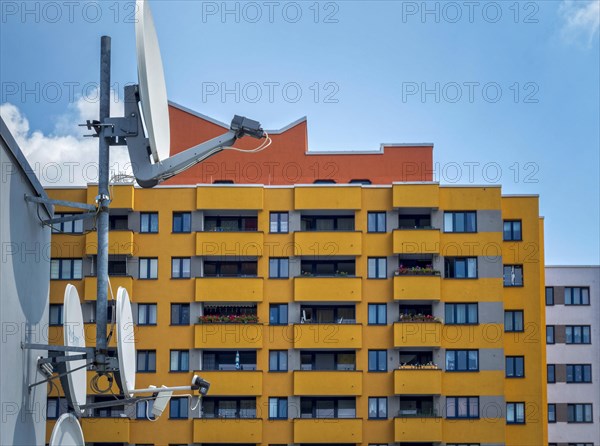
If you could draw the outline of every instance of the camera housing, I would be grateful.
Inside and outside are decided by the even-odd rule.
[[[191,386],[192,390],[198,390],[201,395],[203,396],[207,394],[210,387],[210,383],[199,376],[198,375],[194,375],[192,379],[192,382]]]

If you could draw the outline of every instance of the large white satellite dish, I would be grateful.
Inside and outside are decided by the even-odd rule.
[[[120,286],[117,292],[116,311],[117,337],[117,352],[118,358],[120,379],[123,393],[127,397],[133,396],[132,392],[135,388],[136,357],[134,333],[134,326],[130,301],[127,290]]]
[[[85,347],[85,338],[83,318],[80,299],[76,288],[72,284],[67,284],[64,296],[64,304],[63,308],[64,314],[64,345],[70,347]],[[67,374],[66,377],[67,386],[63,389],[67,398],[71,403],[76,414],[79,416],[83,415],[84,410],[80,407],[86,404],[87,379],[85,366],[87,362],[83,359],[80,360],[66,361],[65,364]],[[82,353],[74,352],[65,352],[66,356],[80,355]]]
[[[144,0],[136,0],[135,30],[140,99],[141,106],[153,159],[156,164],[162,159],[168,158],[170,154],[170,128],[166,87],[163,67],[157,35],[151,11],[148,3]]]
[[[58,419],[50,437],[49,446],[84,446],[85,444],[83,433],[79,421],[73,414],[65,413]]]

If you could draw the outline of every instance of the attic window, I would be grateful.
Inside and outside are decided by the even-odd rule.
[[[372,184],[370,180],[366,179],[354,179],[350,180],[349,184],[359,184],[368,185]]]
[[[335,184],[336,182],[335,180],[331,179],[318,179],[314,181],[314,184]]]
[[[212,183],[215,184],[234,184],[234,181],[232,180],[216,180]]]

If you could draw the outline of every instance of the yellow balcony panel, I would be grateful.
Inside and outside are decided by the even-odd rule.
[[[136,250],[134,243],[133,232],[131,231],[109,231],[109,243],[108,247],[110,255],[127,255],[132,256]],[[97,255],[98,247],[97,232],[91,232],[86,235],[85,250],[86,255]]]
[[[134,200],[135,190],[133,185],[115,185],[110,187],[111,200],[110,207],[114,209],[126,209],[130,210],[134,209]],[[87,191],[87,204],[95,204],[95,201],[98,194],[98,186],[88,186]]]
[[[231,371],[201,371],[195,372],[211,384],[210,391],[210,396],[262,396],[262,389],[263,375],[262,371],[240,371],[235,370]]]
[[[449,395],[470,395],[470,389],[478,389],[478,395],[483,396],[490,396],[501,395],[505,393],[505,382],[516,381],[520,380],[504,380],[505,374],[503,371],[481,371],[476,373],[470,372],[450,372],[444,373],[442,378],[444,394]],[[469,382],[469,390],[465,390],[465,382]]]
[[[294,348],[301,349],[338,349],[342,348],[347,349],[358,349],[362,348],[362,325],[358,324],[346,324],[342,323],[330,324],[314,324],[309,323],[305,324],[298,324],[294,325]]]
[[[441,280],[440,276],[428,275],[400,275],[394,277],[394,300],[432,300],[439,301],[441,297]]]
[[[84,280],[50,280],[50,303],[62,304],[64,300],[64,295],[67,284],[72,284],[77,289],[80,299],[83,295],[84,289]]]
[[[503,245],[501,232],[478,232],[476,233],[442,233],[440,241],[440,254],[447,257],[458,256],[484,256],[491,261],[500,261],[502,254],[502,249]]]
[[[294,371],[294,396],[360,396],[362,393],[362,372],[358,371]]]
[[[196,255],[201,256],[263,256],[263,233],[258,231],[246,232],[230,232],[208,231],[206,232],[198,232],[196,235]]]
[[[133,278],[129,276],[109,276],[111,286],[116,299],[116,293],[119,287],[123,287],[127,289],[130,299],[133,299]],[[84,282],[84,288],[83,299],[87,301],[95,301],[97,298],[97,277],[85,277]],[[110,296],[110,290],[109,293]]]
[[[449,443],[456,443],[467,444],[471,443],[504,444],[515,444],[520,445],[533,444],[538,445],[543,443],[538,439],[532,443],[528,443],[522,434],[517,442],[509,442],[505,436],[509,431],[504,418],[480,418],[482,419],[467,420],[445,419],[443,423],[444,442]],[[489,408],[489,417],[499,412],[498,408]],[[485,412],[485,407],[481,409]],[[515,425],[519,427],[526,427]],[[525,433],[521,431],[521,434]]]
[[[69,234],[53,233],[52,235],[50,247],[50,254],[51,258],[80,258],[84,256],[85,238],[83,235],[76,236]]]
[[[396,369],[394,372],[394,394],[399,395],[440,395],[442,392],[442,371],[439,369]]]
[[[395,418],[394,423],[394,436],[395,442],[442,442],[442,418],[436,417],[417,417],[409,417]]]
[[[445,301],[454,302],[466,302],[473,301],[482,302],[503,301],[504,291],[502,278],[482,278],[478,279],[445,279],[441,281],[441,289]]]
[[[437,323],[410,322],[394,323],[394,347],[440,347],[441,345],[442,323]]]
[[[298,418],[293,420],[294,426],[294,443],[318,443],[325,444],[348,443],[362,443],[362,419],[306,419]]]
[[[362,298],[362,287],[361,278],[357,277],[347,277],[342,276],[338,277],[296,277],[294,280],[294,301],[360,301]]]
[[[324,256],[343,255],[354,256],[362,254],[362,232],[356,231],[325,231],[321,232],[315,231],[308,231],[304,232],[294,232],[294,254],[297,256]]]
[[[197,209],[208,210],[263,210],[263,187],[261,186],[200,186],[197,188],[196,203]]]
[[[318,210],[323,209],[330,210],[334,209],[343,210],[358,210],[362,208],[362,198],[361,187],[357,186],[310,186],[306,187],[294,187],[294,206],[296,210]]]
[[[82,418],[80,420],[85,440],[91,443],[106,443],[110,442],[119,443],[129,443],[130,439],[130,418]]]
[[[393,184],[393,207],[396,208],[406,207],[411,208],[438,208],[440,200],[439,193],[439,184],[423,183],[417,184]]]
[[[225,418],[213,419],[202,418],[193,420],[193,443],[221,443],[225,444],[246,443],[262,443],[262,425],[263,421],[260,419],[229,419]]]
[[[393,231],[393,252],[396,254],[439,254],[440,250],[440,231],[432,229],[413,229],[409,230],[401,229]]]
[[[263,324],[237,324],[233,323],[229,324],[209,323],[197,324],[195,327],[195,343],[193,347],[203,349],[220,349],[227,348],[250,349],[258,349],[262,348],[263,340]]]
[[[263,278],[251,278],[233,277],[229,278],[223,277],[205,277],[196,279],[195,292],[195,300],[206,302],[262,302],[263,298]]]

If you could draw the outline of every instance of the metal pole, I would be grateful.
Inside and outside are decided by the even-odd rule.
[[[97,285],[96,318],[97,329],[96,344],[96,360],[98,364],[98,372],[103,373],[106,369],[107,339],[107,304],[108,282],[108,242],[109,220],[109,145],[108,140],[104,135],[105,127],[101,127],[101,131],[99,135],[99,168],[98,195],[97,199],[99,208],[97,220],[98,251],[97,258]],[[111,60],[111,38],[107,36],[101,36],[100,90],[99,120],[102,125],[110,115],[110,82]]]

